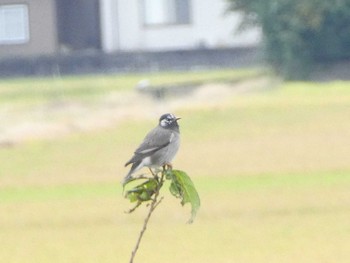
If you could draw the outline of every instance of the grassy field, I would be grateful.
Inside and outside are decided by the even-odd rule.
[[[328,83],[285,83],[271,89],[227,97],[216,104],[191,106],[191,102],[174,112],[181,117],[182,147],[174,163],[175,167],[186,171],[192,178],[201,196],[202,206],[193,225],[185,224],[190,214],[190,207],[183,207],[165,191],[165,199],[156,211],[136,257],[136,262],[190,262],[194,263],[265,262],[302,262],[309,263],[330,262],[344,263],[350,260],[350,82],[332,82]],[[0,261],[9,263],[26,262],[32,263],[85,262],[127,262],[141,227],[147,209],[141,208],[131,215],[123,213],[131,206],[122,196],[120,181],[127,172],[123,165],[148,130],[156,124],[155,120],[141,118],[122,121],[111,127],[87,132],[79,132],[50,140],[33,140],[8,148],[0,148]],[[5,99],[1,96],[4,103],[45,103],[40,82],[45,90],[57,80],[19,80],[0,83],[0,94],[13,94]],[[101,77],[95,78],[64,79],[65,89],[70,94],[70,86],[99,81],[110,83],[124,77]],[[17,86],[18,92],[11,91],[10,85],[17,85],[22,81],[28,87],[38,87],[36,95],[28,91],[22,98],[22,87]],[[130,87],[120,87],[121,94],[129,91],[137,80],[134,75]],[[186,81],[193,81],[188,75]]]
[[[25,104],[32,104],[45,103],[57,100],[90,100],[109,92],[126,92],[132,90],[140,80],[148,80],[150,85],[154,86],[185,83],[192,82],[197,83],[234,81],[252,76],[260,74],[256,69],[247,69],[235,70],[227,69],[225,70],[199,71],[189,72],[167,72],[148,74],[134,74],[114,75],[106,76],[102,75],[78,77],[68,77],[38,78],[34,79],[28,78],[18,79],[0,80],[0,102],[13,105],[19,104],[23,106]]]

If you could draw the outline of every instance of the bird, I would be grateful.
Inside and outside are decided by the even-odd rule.
[[[171,162],[177,153],[179,149],[180,145],[180,132],[178,122],[181,118],[176,117],[175,114],[167,113],[160,116],[158,125],[148,133],[145,137],[143,141],[135,151],[134,154],[130,160],[126,162],[125,167],[132,164],[130,170],[122,182],[123,185],[132,179],[132,175],[139,170],[144,167],[148,167],[152,172],[151,168],[158,168],[167,165],[171,166]]]

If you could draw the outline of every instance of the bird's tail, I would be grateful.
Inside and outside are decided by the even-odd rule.
[[[123,186],[131,180],[133,179],[132,175],[132,171],[131,169],[128,173],[121,182],[121,183]]]
[[[122,183],[124,185],[128,182],[133,179],[132,174],[136,172],[137,171],[142,168],[142,161],[140,160],[141,161],[133,162],[130,170],[123,180]],[[129,161],[126,165],[130,164],[131,162]]]

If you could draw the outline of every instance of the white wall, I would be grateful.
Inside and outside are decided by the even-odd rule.
[[[237,47],[253,45],[259,43],[261,36],[259,28],[254,29],[240,33],[235,33],[235,30],[238,25],[241,18],[239,13],[233,13],[225,14],[226,3],[225,0],[192,0],[192,22],[187,25],[151,26],[145,27],[142,22],[142,8],[140,0],[101,0],[102,45],[105,51],[154,50],[167,50],[197,48],[200,45],[204,45],[209,48],[230,47]]]
[[[100,18],[101,28],[101,41],[102,49],[107,52],[111,52],[119,49],[119,40],[118,17],[118,0],[100,0],[100,14],[101,20]]]

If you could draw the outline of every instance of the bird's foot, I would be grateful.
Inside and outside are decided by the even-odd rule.
[[[163,165],[163,170],[165,171],[174,169],[173,168],[173,167],[171,163],[167,163]]]

